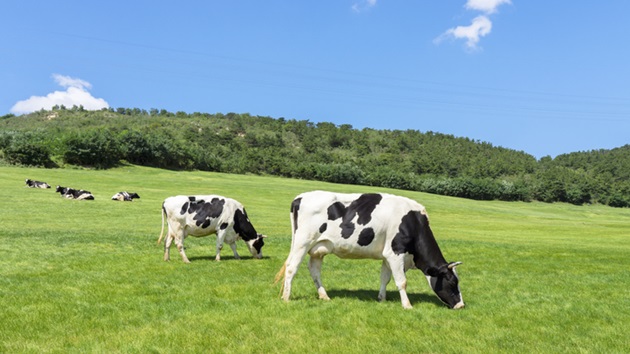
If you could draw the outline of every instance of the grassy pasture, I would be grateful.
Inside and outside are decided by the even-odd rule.
[[[0,352],[158,352],[326,353],[419,352],[441,353],[536,352],[628,352],[630,332],[630,210],[596,206],[576,206],[561,204],[482,202],[412,192],[269,177],[231,175],[201,172],[177,172],[130,166],[106,171],[54,170],[0,167],[0,239]],[[403,311],[393,281],[388,288],[388,302],[376,302],[381,262],[370,260],[340,260],[333,256],[325,258],[322,274],[331,302],[320,301],[304,263],[295,279],[291,303],[279,301],[279,285],[273,285],[273,278],[287,256],[290,244],[289,204],[296,194],[316,188],[343,192],[384,191],[410,197],[427,206],[435,235],[447,260],[465,262],[458,268],[466,309],[452,312],[439,302],[418,270],[408,272],[408,292],[415,309]],[[162,199],[172,195],[213,193],[232,197],[244,203],[257,230],[268,235],[262,260],[254,260],[239,240],[240,261],[233,259],[229,247],[224,248],[222,262],[214,262],[215,237],[185,240],[191,264],[184,264],[173,247],[171,262],[162,262],[163,247],[156,245],[160,230]],[[96,201],[68,201],[52,191],[24,188],[25,177],[92,191]],[[110,201],[111,195],[122,190],[140,193],[141,199],[128,203]]]

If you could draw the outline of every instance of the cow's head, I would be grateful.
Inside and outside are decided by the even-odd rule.
[[[247,246],[251,253],[253,257],[258,259],[262,259],[262,248],[264,245],[264,240],[267,236],[261,234],[257,234],[257,238],[246,241]]]
[[[459,288],[459,281],[455,267],[462,262],[453,262],[438,268],[433,267],[428,269],[426,273],[426,277],[430,285],[440,300],[452,309],[459,309],[464,307],[464,303]]]
[[[66,187],[64,187],[57,185],[55,191],[60,193],[61,194],[65,194],[68,190],[68,188]]]

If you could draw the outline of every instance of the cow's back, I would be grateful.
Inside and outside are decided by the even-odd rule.
[[[233,199],[217,195],[202,195],[188,196],[180,195],[164,199],[163,207],[169,224],[172,229],[185,231],[187,235],[196,236],[205,236],[215,233],[220,228],[226,228],[229,226],[233,226],[235,210],[243,207],[240,203]]]
[[[346,194],[321,191],[314,191],[301,194],[296,197],[292,205],[292,219],[295,237],[311,239],[313,243],[328,241],[333,253],[343,258],[381,258],[384,250],[398,232],[404,217],[411,209],[426,214],[423,206],[416,202],[407,198],[383,193],[353,194]]]

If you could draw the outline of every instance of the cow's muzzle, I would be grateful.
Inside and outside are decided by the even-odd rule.
[[[461,309],[465,307],[465,305],[463,301],[461,301],[457,303],[453,308],[454,310]]]

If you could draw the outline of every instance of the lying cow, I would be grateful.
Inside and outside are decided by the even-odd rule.
[[[129,193],[125,191],[121,191],[123,192],[119,192],[112,196],[111,200],[124,201],[131,201],[135,198],[139,199],[141,197],[136,193]]]
[[[51,186],[45,182],[35,181],[30,179],[26,179],[26,186],[32,188],[41,188],[45,189],[47,188],[51,188]]]
[[[290,253],[285,263],[276,276],[276,282],[284,277],[282,300],[289,301],[292,281],[303,258],[309,253],[308,267],[320,298],[330,300],[321,282],[321,268],[324,255],[334,254],[341,258],[369,258],[382,260],[381,275],[381,283],[378,299],[382,302],[386,297],[386,287],[392,275],[399,291],[403,308],[408,309],[412,307],[406,292],[406,271],[411,268],[418,268],[424,273],[431,287],[441,301],[454,310],[465,306],[460,292],[455,266],[460,262],[449,263],[445,260],[432,233],[425,208],[416,202],[407,198],[386,194],[344,194],[320,191],[302,193],[293,200],[291,207],[292,241]]]
[[[198,237],[207,236],[211,234],[217,234],[215,260],[220,261],[220,253],[224,242],[231,246],[235,259],[240,259],[236,247],[236,240],[240,238],[245,242],[253,257],[260,259],[262,255],[261,250],[264,244],[263,240],[266,236],[258,234],[248,218],[243,205],[236,200],[216,195],[201,195],[197,196],[176,196],[165,199],[162,208],[162,230],[157,244],[161,242],[164,229],[164,218],[166,217],[168,228],[165,244],[164,261],[170,260],[169,250],[173,239],[184,262],[190,263],[184,251],[184,240],[188,235]]]
[[[86,200],[94,200],[94,197],[91,192],[84,190],[77,190],[72,188],[62,187],[58,185],[56,188],[56,192],[59,192],[61,196],[62,196],[69,199]]]

